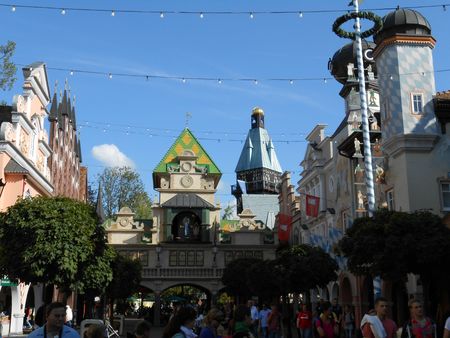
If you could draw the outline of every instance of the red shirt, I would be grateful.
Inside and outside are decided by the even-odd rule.
[[[302,311],[298,313],[297,320],[297,327],[302,329],[311,328],[312,326],[312,313],[309,311]]]
[[[392,319],[387,319],[381,320],[381,321],[384,328],[386,332],[387,336],[386,338],[394,338],[396,337],[397,327],[394,321],[390,320]],[[368,325],[368,323],[363,326],[363,337],[366,338],[375,338],[369,323]]]

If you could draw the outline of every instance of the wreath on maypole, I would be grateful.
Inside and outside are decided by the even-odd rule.
[[[346,22],[353,19],[358,18],[370,20],[374,23],[374,26],[370,29],[360,33],[360,37],[363,39],[375,34],[382,29],[383,23],[382,19],[377,15],[371,12],[367,12],[363,11],[364,12],[352,12],[344,15],[337,18],[332,27],[333,32],[337,35],[342,38],[347,38],[352,40],[356,40],[356,32],[350,32],[343,30],[340,26]]]

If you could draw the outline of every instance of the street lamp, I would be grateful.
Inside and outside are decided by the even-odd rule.
[[[5,188],[7,182],[5,181],[4,183],[3,180],[4,179],[0,178],[0,197],[2,196],[4,188]]]
[[[155,251],[156,249],[157,259],[157,267],[160,267],[161,266],[160,261],[160,254],[162,250],[162,248],[160,244],[158,243],[156,246],[156,247]]]

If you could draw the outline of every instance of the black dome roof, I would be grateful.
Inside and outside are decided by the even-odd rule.
[[[350,43],[345,45],[337,51],[329,61],[329,68],[330,72],[335,78],[339,83],[345,84],[347,80],[348,75],[347,70],[347,65],[352,62],[357,68],[357,56],[356,43],[354,41]],[[364,53],[369,49],[375,49],[375,44],[366,40],[362,40],[362,44],[363,54],[367,54],[367,56],[371,57],[370,53]],[[372,70],[376,75],[376,65],[373,59],[369,60],[368,58],[364,57],[364,67],[367,68],[368,64],[372,65]]]
[[[422,36],[427,36],[431,35],[431,26],[427,19],[420,13],[414,10],[405,8],[401,8],[389,13],[383,17],[383,27],[379,33],[374,36],[374,40],[377,44],[383,40],[397,34],[415,35]]]

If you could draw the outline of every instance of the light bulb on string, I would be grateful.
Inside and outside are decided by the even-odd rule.
[[[160,18],[163,19],[164,17],[164,13],[162,12],[160,12]]]
[[[391,74],[389,78],[391,79],[389,80],[391,80],[395,79],[394,78]]]
[[[113,78],[113,74],[111,73],[108,74],[109,79],[112,79]]]
[[[256,85],[258,85],[258,80],[256,78],[254,81],[255,86]]]
[[[111,16],[114,17],[116,13],[115,12],[113,9],[111,12]]]
[[[325,77],[323,80],[325,84],[327,83],[327,79]]]
[[[74,75],[74,71],[72,69],[70,72],[71,77],[72,76]]]
[[[446,11],[447,9],[445,3],[443,6],[443,11]]]
[[[222,84],[222,79],[218,79],[218,83],[221,84]]]
[[[12,6],[11,9],[12,12],[15,12],[16,11],[16,7],[14,6]]]
[[[61,10],[61,15],[65,15],[66,14],[66,10],[64,9]]]
[[[249,15],[250,19],[252,19],[254,18],[254,15],[251,11],[250,13],[250,17]]]
[[[199,15],[202,20],[204,18],[204,14],[201,12],[200,11],[200,15]]]
[[[300,17],[298,18],[303,18],[303,12],[300,11],[298,15]]]
[[[186,79],[184,78],[182,78],[182,83],[186,83]]]
[[[288,82],[292,85],[294,82],[295,81],[291,80]]]

